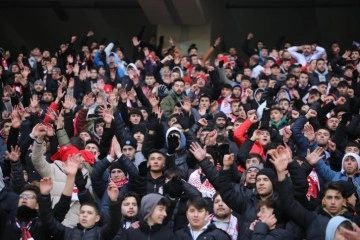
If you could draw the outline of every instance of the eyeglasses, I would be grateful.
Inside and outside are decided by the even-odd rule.
[[[23,199],[36,199],[36,195],[30,194],[22,194],[18,196],[20,197],[18,198]]]

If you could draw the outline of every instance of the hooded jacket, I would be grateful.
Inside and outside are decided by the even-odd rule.
[[[196,239],[197,240],[205,240],[209,239],[224,240],[231,240],[231,238],[226,232],[222,230],[217,228],[214,223],[210,223],[206,228]],[[193,240],[193,238],[189,226],[187,226],[175,232],[176,235],[178,239],[185,240]]]

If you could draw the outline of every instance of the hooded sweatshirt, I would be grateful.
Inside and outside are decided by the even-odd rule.
[[[328,223],[326,229],[326,233],[325,240],[334,240],[335,234],[340,224],[341,224],[344,222],[348,222],[351,224],[352,222],[344,217],[340,216],[336,216],[332,218],[331,219]]]

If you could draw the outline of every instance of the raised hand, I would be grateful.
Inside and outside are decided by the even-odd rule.
[[[114,118],[112,109],[108,108],[101,108],[100,112],[102,113],[103,119],[106,124],[111,124]]]
[[[340,97],[335,101],[335,105],[344,105],[346,102],[346,98],[344,97]]]
[[[11,147],[11,149],[10,153],[8,152],[6,152],[5,159],[7,159],[13,162],[17,162],[19,159],[21,154],[21,150],[19,146],[15,146],[15,149],[12,145]]]
[[[140,46],[139,45],[141,41],[140,42],[136,36],[135,35],[132,39],[133,46],[138,47],[136,46]]]
[[[83,99],[83,101],[84,107],[88,108],[94,104],[94,98],[93,93],[88,93],[90,94],[85,95]]]
[[[51,178],[52,177],[45,177],[40,180],[40,193],[43,195],[49,195],[51,190],[52,190],[53,186],[53,182]]]
[[[250,139],[252,141],[256,141],[260,139],[262,133],[261,130],[257,129],[253,132],[253,134]]]
[[[63,168],[65,173],[68,175],[75,177],[76,174],[79,168],[80,162],[77,156],[70,156],[64,165]]]
[[[313,127],[311,124],[308,124],[304,126],[304,134],[306,138],[307,138],[310,143],[314,142],[316,137],[315,134]]]
[[[183,101],[183,103],[181,103],[181,106],[184,111],[189,112],[190,112],[191,108],[191,102],[190,98],[186,97],[185,97]]]
[[[226,170],[230,169],[231,165],[234,163],[234,154],[232,153],[230,154],[225,154],[223,157],[223,169]]]
[[[63,114],[64,116],[64,110],[62,110],[60,114],[59,114],[57,119],[55,123],[56,124],[56,128],[58,129],[62,129],[64,126],[64,119]]]
[[[47,108],[46,116],[48,116],[52,121],[56,121],[58,117],[58,114],[59,113],[55,112],[55,110],[50,107]]]
[[[38,98],[38,95],[36,94],[34,94],[30,100],[30,108],[34,109],[34,110],[39,106],[39,102],[40,102]]]
[[[310,109],[306,114],[305,116],[307,119],[314,118],[317,116],[317,111],[312,109]]]
[[[44,124],[40,123],[38,124],[37,124],[33,127],[32,132],[31,134],[39,141],[43,141],[47,133],[46,130],[46,126]]]
[[[273,164],[275,166],[276,172],[277,170],[279,180],[282,181],[285,176],[285,172],[287,168],[288,164],[291,160],[291,156],[288,151],[284,146],[280,146],[276,149],[273,149],[268,151],[268,155],[270,155],[270,159],[269,159]]]
[[[119,194],[119,190],[115,183],[112,181],[110,181],[108,185],[107,192],[110,199],[110,200],[114,202],[117,201]]]
[[[292,134],[292,132],[290,128],[289,127],[285,127],[284,129],[283,127],[283,138],[287,140],[290,139],[290,138]]]
[[[155,94],[151,94],[149,98],[149,101],[151,105],[153,108],[159,105],[160,99],[159,101],[159,97],[158,99]]]
[[[271,215],[266,217],[265,217],[260,221],[264,223],[268,226],[269,230],[271,230],[275,229],[277,221],[277,220],[274,214]]]
[[[168,143],[168,152],[169,154],[173,154],[176,150],[180,143],[179,140],[179,136],[175,134],[172,134],[167,137]]]
[[[171,46],[174,46],[175,45],[172,37],[170,35],[169,40],[169,42]]]
[[[49,124],[50,125],[46,125],[45,130],[46,128],[46,134],[49,138],[50,137],[55,135],[55,129]]]
[[[69,95],[65,95],[65,98],[63,102],[62,100],[62,105],[65,110],[69,110],[73,108],[76,102],[76,99]]]
[[[56,98],[57,102],[61,101],[59,100],[63,98],[66,92],[67,91],[63,91],[63,89],[61,85],[63,84],[61,84],[57,91],[57,97]]]
[[[19,110],[18,106],[15,106],[13,109],[12,113],[11,111],[11,120],[12,126],[10,127],[14,128],[18,128],[20,127],[22,122],[19,115],[18,108]]]
[[[189,149],[190,151],[199,162],[204,160],[206,157],[206,153],[207,153],[206,149],[206,145],[202,148],[198,142],[192,142]]]
[[[320,147],[317,147],[314,151],[310,153],[310,151],[308,148],[307,153],[306,160],[307,160],[309,164],[314,165],[320,160],[324,157],[323,152],[324,152],[324,148]]]
[[[204,141],[205,145],[210,146],[212,146],[216,144],[216,140],[218,135],[218,133],[216,129],[214,129],[214,130],[207,134],[207,135]]]
[[[208,121],[204,118],[202,118],[198,120],[198,122],[202,127],[206,127],[208,125]]]
[[[95,34],[91,29],[87,34],[86,36],[89,37],[93,36]]]
[[[218,37],[215,41],[213,45],[215,47],[219,46],[219,45],[221,42],[221,37]]]

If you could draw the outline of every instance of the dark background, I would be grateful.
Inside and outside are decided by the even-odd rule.
[[[89,30],[93,30],[96,34],[94,39],[100,41],[104,36],[110,41],[118,41],[125,49],[125,54],[131,54],[131,37],[139,32],[142,26],[146,26],[144,38],[157,33],[157,25],[152,23],[145,14],[137,0],[125,0],[93,1],[89,0],[61,1],[4,1],[0,0],[0,46],[16,55],[22,46],[30,48],[37,46],[43,49],[55,50],[59,45],[69,39],[71,35],[82,36]],[[263,1],[257,0],[210,0],[206,3],[217,1],[217,8],[211,9],[211,12],[222,11],[223,19],[220,19],[222,28],[217,30],[218,34],[222,36],[227,47],[234,46],[239,49],[242,41],[251,30],[255,35],[255,40],[262,39],[268,47],[273,47],[280,36],[284,36],[295,44],[301,44],[310,41],[315,41],[328,49],[332,41],[339,41],[342,45],[342,49],[350,47],[353,40],[360,41],[360,0],[314,0],[310,1],[272,0]],[[163,0],[168,1],[183,1],[181,0]],[[218,20],[212,18],[213,22]],[[219,1],[221,6],[219,10]]]

